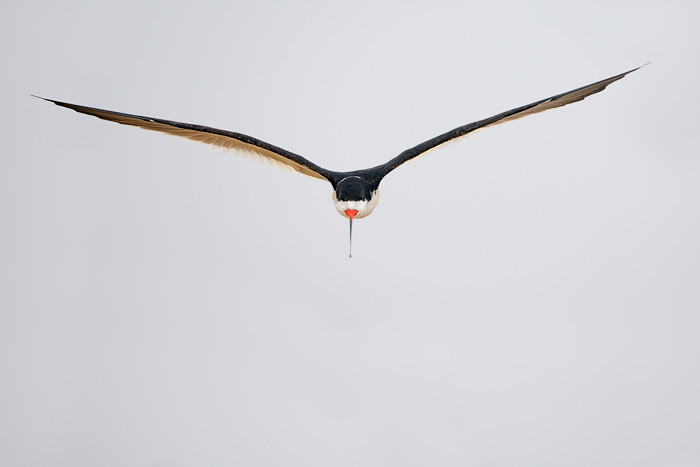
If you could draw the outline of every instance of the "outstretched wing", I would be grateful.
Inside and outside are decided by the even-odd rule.
[[[72,109],[78,112],[126,125],[136,126],[148,130],[156,131],[185,138],[202,143],[220,148],[233,150],[245,155],[286,170],[293,171],[312,177],[325,180],[333,173],[298,155],[255,138],[242,134],[209,127],[110,111],[67,103],[45,98],[40,98],[60,106]]]
[[[602,91],[610,84],[639,69],[639,67],[607,79],[560,94],[520,107],[498,114],[489,118],[459,127],[422,143],[405,151],[382,166],[383,176],[404,163],[440,145],[464,136],[478,129],[513,120],[529,115],[580,101],[591,95]]]

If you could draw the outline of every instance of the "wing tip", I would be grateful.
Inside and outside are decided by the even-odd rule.
[[[629,74],[642,68],[652,63],[651,61],[650,61],[646,63],[630,70],[626,72],[619,74],[620,78],[624,77]]]
[[[62,106],[66,106],[65,103],[51,99],[47,98],[32,94],[29,95],[32,97],[33,97],[49,102],[56,104],[54,105]]]

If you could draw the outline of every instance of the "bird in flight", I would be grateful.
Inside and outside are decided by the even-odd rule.
[[[333,188],[333,200],[338,213],[349,219],[350,243],[350,253],[351,257],[352,225],[353,219],[365,217],[372,213],[379,200],[379,184],[386,175],[401,165],[443,144],[465,136],[476,130],[516,119],[579,101],[603,90],[610,84],[639,69],[640,67],[585,86],[500,113],[491,117],[458,127],[406,150],[387,162],[372,168],[345,172],[332,171],[321,167],[301,156],[248,135],[209,127],[94,108],[42,98],[57,105],[106,120],[181,137],[216,147],[231,150],[278,167],[330,182]]]

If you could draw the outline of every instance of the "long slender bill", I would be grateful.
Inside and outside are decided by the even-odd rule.
[[[351,209],[346,209],[345,212],[349,219],[349,242],[350,240],[349,249],[349,256],[351,259],[352,255],[352,229],[353,219],[358,212],[357,210]]]
[[[352,224],[353,220],[351,217],[349,220],[349,256],[351,259],[352,255]]]

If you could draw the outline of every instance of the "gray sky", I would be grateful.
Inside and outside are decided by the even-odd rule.
[[[0,47],[3,55],[0,172],[0,465],[7,466],[532,466],[700,466],[700,250],[700,180],[698,4],[690,1],[520,2],[127,2],[5,2],[1,8]],[[582,102],[483,131],[401,167],[382,182],[382,201],[372,215],[355,223],[353,259],[347,259],[347,222],[333,209],[330,185],[174,138],[101,121],[28,97],[34,94],[75,103],[241,131],[300,154],[331,170],[352,170],[381,164],[405,149],[452,128],[631,69],[649,61],[653,63]]]

